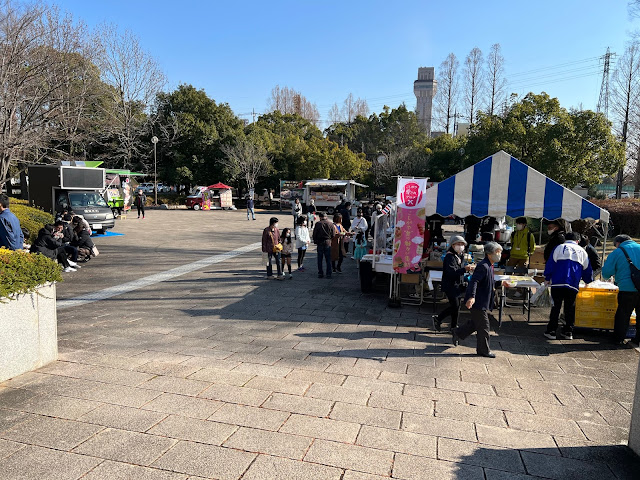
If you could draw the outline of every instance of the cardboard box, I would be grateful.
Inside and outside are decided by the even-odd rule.
[[[440,260],[429,260],[425,262],[425,267],[432,268],[443,268],[443,262]]]

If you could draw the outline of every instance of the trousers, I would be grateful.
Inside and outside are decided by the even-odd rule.
[[[635,308],[636,314],[640,314],[640,293],[636,292],[620,291],[618,293],[618,306],[615,314],[614,329],[614,339],[616,342],[620,342],[624,340],[629,326],[631,314]],[[636,330],[635,339],[637,344],[640,337],[640,329],[638,329],[638,323],[636,323]]]
[[[461,339],[465,339],[475,331],[477,334],[477,345],[476,350],[478,354],[482,355],[490,352],[490,324],[487,310],[481,310],[472,308],[470,311],[470,319],[463,325],[456,329],[457,336]]]
[[[443,311],[439,313],[438,318],[441,321],[448,316],[452,317],[451,318],[451,329],[456,328],[458,323],[459,310],[460,306],[460,297],[448,294],[447,296],[449,304]]]
[[[318,275],[324,275],[323,268],[323,263],[326,262],[327,277],[331,277],[332,270],[331,259],[331,245],[327,246],[320,243],[317,246],[317,255]]]
[[[275,263],[277,268],[277,275],[280,276],[282,275],[281,256],[280,252],[275,253],[270,251],[268,254],[268,263],[266,267],[267,275],[269,277],[273,276],[273,263]]]
[[[577,292],[573,289],[561,287],[551,287],[551,296],[553,300],[553,305],[550,312],[550,319],[547,328],[547,332],[554,333],[557,331],[559,321],[559,317],[562,304],[564,303],[564,307],[565,327],[563,327],[563,333],[572,333],[575,322],[575,308]]]

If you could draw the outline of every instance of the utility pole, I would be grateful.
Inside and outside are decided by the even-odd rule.
[[[615,57],[617,53],[611,53],[608,46],[606,53],[600,59],[603,64],[603,73],[600,92],[597,108],[597,112],[604,113],[605,117],[608,118],[609,92],[610,60]]]
[[[255,123],[255,119],[256,115],[255,108],[253,108],[252,111],[253,123]]]
[[[158,139],[155,135],[151,139],[154,149],[154,190],[155,196],[154,203],[157,207],[157,192],[157,164],[156,147],[157,142],[158,144]]]

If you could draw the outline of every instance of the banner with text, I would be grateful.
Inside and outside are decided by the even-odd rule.
[[[397,202],[394,246],[393,267],[395,272],[400,273],[419,272],[420,268],[419,264],[423,253],[426,214],[425,210],[426,200],[427,178],[408,178],[398,177]]]

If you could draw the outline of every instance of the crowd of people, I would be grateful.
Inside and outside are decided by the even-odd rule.
[[[91,238],[91,230],[88,222],[80,216],[75,215],[72,211],[63,211],[59,213],[54,223],[44,225],[39,231],[33,243],[29,245],[30,232],[25,228],[21,228],[20,221],[10,210],[10,199],[5,195],[0,195],[0,246],[12,250],[25,250],[35,254],[41,254],[56,261],[62,266],[65,273],[73,272],[80,268],[80,264],[88,261],[99,253]]]

